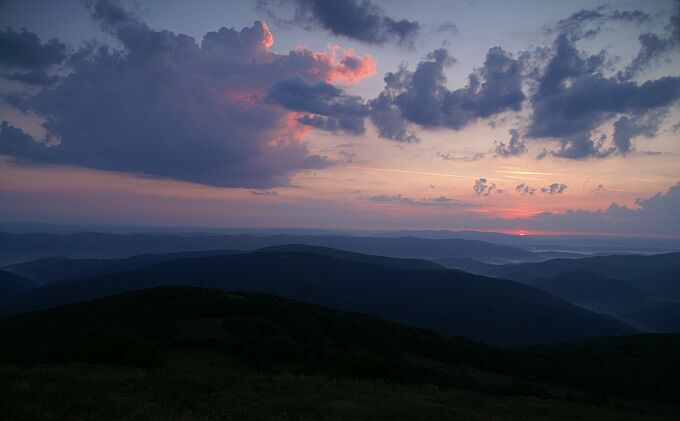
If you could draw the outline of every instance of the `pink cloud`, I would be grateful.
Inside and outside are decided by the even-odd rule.
[[[350,48],[343,48],[338,45],[329,45],[329,52],[315,52],[304,46],[299,47],[290,53],[307,57],[310,59],[309,66],[305,69],[306,73],[326,82],[342,82],[348,84],[355,84],[368,77],[375,75],[377,72],[377,62],[369,53],[362,57],[356,54],[354,50]]]

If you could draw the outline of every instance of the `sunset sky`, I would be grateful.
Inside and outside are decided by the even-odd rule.
[[[3,222],[222,227],[295,227],[368,230],[417,229],[468,229],[522,233],[564,233],[680,237],[680,2],[676,1],[443,1],[199,0],[97,1],[0,0],[0,218]]]

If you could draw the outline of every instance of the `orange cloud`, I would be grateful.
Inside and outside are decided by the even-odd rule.
[[[299,123],[298,119],[302,117],[305,113],[295,112],[287,112],[274,136],[268,144],[271,147],[276,147],[301,141],[307,133],[313,129],[312,127]]]
[[[273,45],[274,41],[274,40],[273,36],[266,22],[262,21],[261,23],[263,34],[262,44],[265,48],[269,48]]]
[[[314,63],[306,70],[311,74],[315,75],[330,83],[338,81],[350,84],[355,84],[367,77],[374,76],[377,72],[377,62],[369,53],[362,57],[356,54],[354,50],[350,48],[345,49],[337,45],[329,45],[330,52],[315,52],[304,46],[299,47],[294,51],[299,54],[312,56]]]

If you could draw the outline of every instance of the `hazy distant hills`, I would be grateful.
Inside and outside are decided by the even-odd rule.
[[[552,257],[575,257],[599,254],[655,254],[676,251],[680,251],[680,239],[666,238],[624,237],[574,235],[569,236],[551,235],[521,235],[492,232],[468,231],[433,230],[401,230],[393,232],[373,233],[374,236],[389,238],[408,236],[435,239],[449,239],[453,238],[485,241],[497,244],[513,246],[540,253],[557,253],[561,252],[571,254],[562,256],[553,255]]]
[[[674,301],[668,301],[663,299],[659,299],[639,309],[618,316],[619,319],[631,324],[642,330],[649,332],[662,333],[680,333],[680,302]]]
[[[680,268],[680,253],[668,253],[647,256],[641,255],[618,255],[590,257],[581,259],[554,259],[537,263],[523,263],[491,267],[485,271],[485,275],[502,277],[508,279],[528,281],[526,280],[550,277],[573,271],[585,271],[606,277],[627,280],[631,280],[655,274],[661,271]]]
[[[136,269],[146,266],[167,261],[195,257],[204,257],[214,255],[225,255],[242,253],[238,251],[220,250],[211,250],[209,251],[168,253],[162,254],[145,254],[119,259],[104,259],[96,258],[74,259],[62,257],[52,257],[38,259],[6,266],[1,269],[31,280],[39,284],[44,284],[54,282],[60,282],[98,276]]]
[[[619,255],[553,259],[545,261],[504,264],[487,263],[513,260],[538,259],[540,254],[478,241],[451,239],[431,240],[408,237],[384,238],[337,236],[204,236],[81,234],[67,235],[23,234],[0,234],[12,254],[35,247],[34,253],[61,252],[65,255],[114,255],[125,250],[181,249],[185,251],[148,253],[115,259],[59,257],[48,257],[3,267],[7,281],[0,282],[3,302],[14,302],[11,309],[6,306],[0,314],[40,308],[142,288],[164,285],[210,286],[229,290],[262,291],[344,309],[363,311],[402,323],[433,329],[445,335],[460,335],[502,345],[549,342],[608,334],[613,326],[600,320],[591,329],[577,324],[586,316],[573,314],[562,307],[565,303],[613,317],[636,329],[649,332],[680,332],[680,258],[680,253],[653,255]],[[518,282],[551,295],[527,295],[519,291]],[[553,304],[560,310],[552,334],[543,320],[552,320]],[[444,267],[516,282],[494,280],[465,273],[450,273]],[[340,249],[303,243],[337,244]],[[229,249],[207,249],[219,245],[233,246]],[[293,239],[302,243],[278,244]],[[34,287],[54,282],[67,284]],[[569,333],[563,322],[578,334]],[[399,257],[414,255],[428,258]],[[564,301],[552,302],[553,296]],[[8,243],[17,238],[20,244]],[[267,245],[253,251],[254,246]]]
[[[256,250],[256,252],[277,252],[308,253],[331,257],[342,260],[365,263],[371,263],[397,269],[418,270],[441,270],[447,268],[434,262],[421,259],[399,258],[394,258],[376,255],[372,255],[349,252],[327,247],[312,246],[300,244],[290,244],[286,245],[268,247]]]
[[[36,286],[34,282],[17,275],[4,270],[0,270],[0,306],[15,296],[26,292]]]
[[[609,278],[587,271],[573,271],[547,278],[527,280],[528,284],[557,296],[579,306],[608,314],[621,313],[638,309],[642,306],[649,295],[643,292],[621,280]]]
[[[624,280],[629,284],[643,291],[653,294],[669,294],[680,297],[680,282],[678,282],[680,271],[680,253],[666,253],[651,255],[616,255],[583,257],[578,259],[566,258],[551,259],[539,262],[525,262],[514,264],[490,264],[471,258],[453,258],[435,259],[434,261],[446,267],[467,271],[477,274],[515,280],[527,283],[533,279],[549,278],[571,272],[586,272],[608,278]]]
[[[169,253],[161,254],[146,254],[118,259],[75,259],[59,257],[45,258],[9,265],[2,269],[31,280],[39,284],[68,281],[89,277],[93,277],[136,269],[162,262],[186,258],[249,253],[244,251],[231,251],[211,250],[209,251]],[[306,252],[333,257],[343,260],[378,264],[399,269],[426,270],[437,270],[445,268],[433,262],[419,259],[395,258],[348,252],[330,248],[290,244],[292,245],[274,246],[256,250],[264,252],[271,251]]]
[[[293,251],[274,251],[218,256],[198,257],[167,261],[132,270],[72,281],[47,284],[16,297],[12,306],[5,309],[4,314],[43,308],[134,290],[165,285],[182,285],[218,288],[228,290],[265,292],[340,309],[365,312],[399,323],[431,329],[448,336],[457,335],[501,345],[520,345],[633,333],[633,329],[615,319],[579,308],[532,287],[505,280],[487,278],[457,271],[400,269],[379,264],[338,258],[343,252],[332,258],[326,249],[319,254]],[[368,255],[365,260],[380,259]]]
[[[103,258],[126,257],[139,254],[218,250],[253,250],[268,247],[290,244],[300,244],[327,247],[365,254],[407,258],[436,259],[455,257],[465,257],[494,263],[537,261],[542,260],[539,255],[516,247],[494,244],[476,240],[448,239],[435,240],[411,237],[385,238],[334,236],[298,236],[286,235],[264,236],[238,235],[193,236],[136,234],[124,235],[93,233],[85,233],[64,235],[52,234],[18,234],[0,233],[0,260],[9,263],[56,256],[78,258]]]
[[[669,269],[664,269],[629,280],[630,284],[648,293],[653,295],[677,299],[680,300],[680,261],[676,266]],[[677,256],[680,260],[680,255]]]
[[[491,272],[499,267],[501,265],[492,264],[469,258],[457,258],[453,258],[435,259],[434,262],[448,268],[460,270],[480,275],[484,275]]]
[[[680,252],[656,255],[625,255],[601,256],[577,259],[555,259],[542,262],[499,265],[492,265],[469,259],[442,259],[437,261],[445,266],[467,270],[474,273],[514,280],[533,286],[557,296],[573,304],[614,316],[644,331],[657,332],[680,332]]]

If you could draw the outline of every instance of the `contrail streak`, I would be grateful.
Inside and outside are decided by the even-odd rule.
[[[562,173],[549,173],[543,172],[523,171],[513,171],[501,170],[497,170],[493,172],[502,173],[512,174],[523,175],[566,175]]]
[[[505,182],[510,180],[485,177],[477,177],[454,174],[428,172],[409,170],[405,170],[385,168],[362,167],[354,166],[346,166],[346,168],[365,170],[374,171],[383,171],[408,174],[425,175],[444,177],[462,178],[475,180],[479,178],[484,178],[488,180],[495,181],[501,181]]]
[[[545,179],[541,178],[535,178],[523,176],[514,176],[508,175],[507,177],[509,178],[521,180],[530,180],[541,181],[545,181]]]

